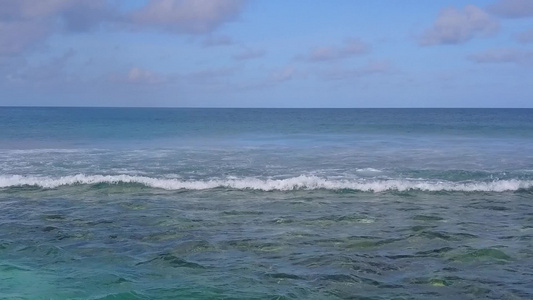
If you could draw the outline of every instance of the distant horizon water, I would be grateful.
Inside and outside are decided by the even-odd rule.
[[[443,107],[439,106],[431,107],[379,107],[348,107],[350,106],[342,107],[290,107],[272,107],[260,106],[256,107],[236,106],[219,107],[213,106],[83,106],[85,105],[77,106],[51,105],[0,105],[3,108],[121,108],[125,109],[130,108],[137,108],[141,109],[144,108],[149,109],[153,108],[158,109],[533,109],[533,106],[529,107],[472,107]]]

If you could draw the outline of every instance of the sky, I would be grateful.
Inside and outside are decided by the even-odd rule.
[[[466,107],[504,107],[533,108],[533,0],[430,0],[333,0],[0,0],[0,106],[100,106],[123,107]]]

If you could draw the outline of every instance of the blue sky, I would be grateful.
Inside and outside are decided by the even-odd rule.
[[[0,105],[67,106],[236,107],[533,107],[533,0],[458,1],[370,0],[292,0],[0,0]]]

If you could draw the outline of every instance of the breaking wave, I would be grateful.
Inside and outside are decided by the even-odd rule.
[[[413,190],[435,192],[444,191],[483,192],[497,192],[514,191],[533,188],[533,180],[520,180],[516,179],[488,181],[467,181],[459,182],[415,179],[331,179],[305,175],[283,179],[263,179],[251,177],[201,180],[190,180],[155,178],[143,176],[121,175],[89,175],[80,174],[71,176],[55,177],[26,176],[16,175],[0,176],[0,188],[5,188],[25,186],[34,186],[46,189],[56,188],[61,186],[107,184],[120,184],[129,183],[140,184],[148,187],[169,190],[203,190],[219,188],[225,188],[241,190],[278,191],[327,189],[325,190],[351,190],[367,192],[402,191],[409,191]]]

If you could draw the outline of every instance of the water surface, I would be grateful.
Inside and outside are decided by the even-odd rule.
[[[491,299],[528,299],[533,297],[533,120],[533,110],[523,109],[130,109],[106,108],[0,108],[0,299]]]

